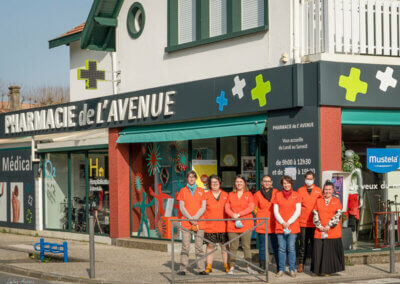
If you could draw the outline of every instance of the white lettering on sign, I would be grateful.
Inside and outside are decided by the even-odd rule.
[[[17,156],[3,157],[1,161],[2,163],[1,169],[3,172],[18,171],[31,171],[32,167],[30,160],[31,159],[27,159],[23,160],[18,154]]]
[[[80,105],[78,114],[78,106],[73,104],[66,106],[51,107],[44,109],[27,111],[5,115],[4,123],[5,129],[5,134],[22,133],[36,131],[79,127],[90,125],[103,125],[104,123],[111,124],[118,122],[128,122],[140,119],[145,119],[151,117],[156,118],[161,115],[170,116],[174,114],[172,107],[175,103],[174,98],[176,91],[167,91],[124,98],[114,99],[105,99],[101,102],[97,102],[93,109],[87,102]]]

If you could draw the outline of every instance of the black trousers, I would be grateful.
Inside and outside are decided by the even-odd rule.
[[[306,263],[306,259],[308,254],[312,255],[313,244],[314,242],[314,237],[315,227],[301,227],[300,236],[299,241],[300,239],[299,248],[299,263],[305,264]],[[309,247],[311,251],[309,253]],[[310,248],[309,245],[309,241],[310,243]]]

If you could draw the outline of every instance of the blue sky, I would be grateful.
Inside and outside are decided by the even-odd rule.
[[[62,46],[51,49],[48,48],[48,40],[55,38],[78,25],[85,22],[90,10],[93,0],[10,0],[6,1],[2,1],[0,9],[0,32],[1,36],[0,47],[0,81],[8,85],[11,83],[16,84],[25,88],[31,88],[45,85],[54,86],[69,86],[69,48],[66,46]]]

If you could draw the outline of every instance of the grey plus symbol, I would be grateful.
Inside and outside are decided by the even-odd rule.
[[[86,89],[97,89],[97,81],[101,80],[104,81],[105,79],[105,71],[103,70],[97,70],[97,61],[91,60],[86,60],[85,63],[86,69],[78,69],[78,79],[81,80],[85,80],[86,82]]]

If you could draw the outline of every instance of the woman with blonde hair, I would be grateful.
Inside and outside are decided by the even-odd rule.
[[[228,221],[227,229],[229,240],[236,238],[242,233],[251,229],[254,225],[254,221],[250,220],[239,220],[242,218],[253,218],[252,213],[255,205],[253,196],[251,192],[249,192],[245,178],[241,175],[237,175],[234,182],[233,191],[229,193],[228,200],[225,205],[225,210],[230,218],[238,219],[235,221]],[[251,262],[251,251],[250,247],[251,241],[251,232],[249,232],[241,237],[240,238],[244,254],[244,258],[249,262]],[[237,239],[230,244],[230,251],[234,254],[236,254],[239,246],[239,239]],[[230,262],[230,267],[229,274],[234,274],[235,266],[235,257],[231,255]],[[249,274],[254,274],[254,270],[249,266],[246,267]]]

